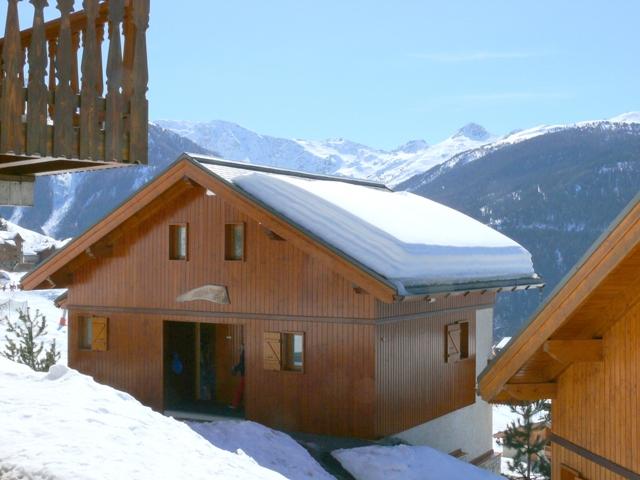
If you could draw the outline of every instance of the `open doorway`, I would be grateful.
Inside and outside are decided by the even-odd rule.
[[[243,327],[239,325],[213,324],[208,323],[164,321],[164,408],[166,413],[178,418],[207,419],[213,416],[227,416],[244,417],[244,402],[234,402],[241,380],[240,371],[233,372],[235,366],[239,363],[243,341]]]

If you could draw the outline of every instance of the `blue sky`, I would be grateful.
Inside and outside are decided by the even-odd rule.
[[[392,148],[411,139],[423,138],[429,142],[441,141],[467,122],[473,121],[498,134],[543,123],[558,123],[609,117],[629,110],[640,110],[640,40],[637,35],[640,3],[634,0],[578,1],[450,0],[446,1],[374,0],[189,0],[183,1],[153,0],[149,42],[151,81],[149,94],[151,119],[229,120],[264,134],[315,139],[341,136],[379,148]]]

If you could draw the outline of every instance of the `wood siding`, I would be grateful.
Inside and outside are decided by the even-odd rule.
[[[94,377],[97,381],[131,393],[143,403],[161,412],[163,395],[163,321],[187,321],[222,324],[244,325],[246,374],[245,409],[247,418],[279,429],[366,438],[374,437],[374,414],[375,402],[373,325],[230,319],[215,320],[186,317],[177,318],[116,313],[109,315],[109,349],[105,352],[92,352],[78,349],[78,317],[92,313],[78,310],[70,315],[69,365]],[[265,332],[301,332],[305,334],[304,372],[268,371],[263,368],[263,334]]]
[[[246,366],[246,417],[278,429],[367,438],[372,438],[397,433],[474,402],[475,363],[475,310],[494,303],[495,294],[471,294],[439,298],[433,303],[417,301],[389,306],[366,293],[358,293],[352,282],[334,271],[329,265],[294,246],[293,242],[270,235],[258,221],[217,195],[207,195],[202,187],[181,183],[177,194],[167,193],[172,202],[151,204],[139,213],[139,222],[126,220],[124,234],[109,234],[113,244],[102,241],[75,264],[67,302],[71,312],[70,365],[104,382],[131,393],[147,405],[163,410],[163,321],[183,321],[243,325]],[[264,332],[304,332],[304,372],[272,371],[264,369]],[[83,313],[109,317],[109,350],[105,352],[77,351],[76,318]],[[447,364],[444,360],[445,324],[457,321],[470,321],[469,359]],[[204,301],[176,302],[177,296],[208,283],[227,286],[231,304],[216,304]],[[224,261],[225,224],[245,223],[245,257],[243,261]],[[169,224],[189,224],[187,260],[169,260]]]
[[[475,402],[476,346],[475,338],[476,326],[475,308],[441,313],[422,318],[378,325],[376,329],[376,386],[377,409],[376,416],[376,431],[378,436],[386,436],[403,431]],[[449,363],[445,363],[446,325],[457,322],[469,322],[469,358]],[[473,301],[478,302],[477,296]]]
[[[113,246],[113,255],[83,264],[74,274],[73,288],[69,292],[69,305],[86,305],[211,311],[232,313],[255,313],[304,317],[355,318],[373,318],[375,301],[371,295],[355,293],[351,282],[332,271],[319,261],[292,246],[290,242],[270,239],[259,223],[216,196],[207,196],[202,188],[195,187],[182,195],[168,206],[129,231]],[[244,261],[224,261],[224,224],[246,222],[246,257]],[[204,301],[181,303],[175,302],[176,296],[206,284],[227,285],[231,302],[229,305],[219,305]],[[168,224],[189,223],[188,261],[169,260],[169,243]]]
[[[635,304],[604,336],[604,361],[597,363],[576,363],[559,377],[558,398],[553,403],[553,431],[558,435],[629,470],[640,473],[640,304]],[[557,445],[553,445],[553,478],[560,478],[560,465],[565,464],[580,472],[583,478],[590,480],[603,479],[612,480],[625,478]]]

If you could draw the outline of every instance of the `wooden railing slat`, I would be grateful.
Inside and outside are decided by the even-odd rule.
[[[19,0],[8,0],[8,6],[4,42],[2,54],[2,97],[0,101],[0,152],[12,152],[16,154],[22,154],[24,150],[22,130],[22,116],[24,112],[24,106],[23,83],[20,79],[24,64],[24,53],[20,40],[20,33],[17,4]]]
[[[69,16],[73,8],[73,0],[57,0],[57,8],[61,11],[60,33],[55,64],[57,83],[55,93],[54,132],[54,156],[59,157],[74,157],[73,115],[75,110],[73,106],[74,93],[71,85],[72,69],[72,42]]]
[[[27,92],[27,110],[26,153],[47,156],[47,112],[49,93],[45,81],[47,62],[46,41],[44,33],[44,8],[47,4],[47,0],[30,0],[34,7],[33,33],[28,52],[29,78]]]
[[[98,43],[95,23],[98,11],[98,0],[84,0],[83,7],[87,17],[87,27],[83,36],[82,79],[80,110],[80,157],[96,160],[100,159],[99,135],[100,127],[100,117],[98,109],[98,101],[102,87],[101,82],[101,73],[102,69],[100,49]]]
[[[105,152],[105,161],[122,161],[123,105],[121,91],[123,75],[123,61],[120,34],[120,27],[124,14],[124,0],[111,0],[109,11],[109,45],[107,65],[107,82],[105,132],[106,139]]]
[[[129,102],[130,108],[130,120],[129,137],[130,161],[146,164],[148,160],[148,102],[146,95],[148,88],[148,68],[146,34],[149,24],[149,18],[150,0],[139,0],[134,3],[135,7],[133,12],[135,29],[134,28],[135,52],[132,69],[132,91]]]

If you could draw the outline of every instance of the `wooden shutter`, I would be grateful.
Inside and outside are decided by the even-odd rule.
[[[460,360],[461,356],[461,328],[459,324],[451,324],[446,326],[446,351],[445,360],[447,363],[454,362]]]
[[[264,332],[263,353],[263,366],[265,370],[282,370],[281,353],[281,334],[273,332]]]
[[[107,344],[108,334],[108,319],[103,317],[91,317],[92,325],[92,336],[91,349],[94,351],[106,351],[108,343]]]

